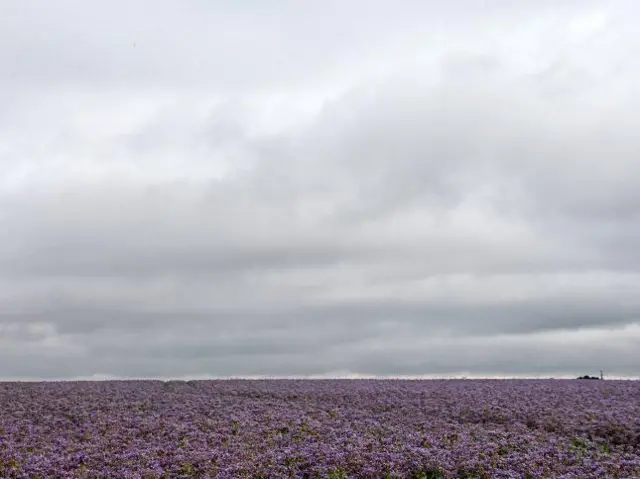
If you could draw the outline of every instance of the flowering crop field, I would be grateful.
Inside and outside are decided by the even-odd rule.
[[[0,478],[405,478],[418,479],[459,478],[640,478],[640,381],[536,380],[448,380],[426,381],[382,380],[232,380],[224,381],[136,381],[32,383],[0,383]]]

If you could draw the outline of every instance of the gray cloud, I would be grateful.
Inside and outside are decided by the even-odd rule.
[[[640,238],[640,172],[635,131],[639,76],[631,2],[564,2],[561,8],[550,2],[488,3],[485,10],[470,1],[464,12],[434,3],[395,5],[376,1],[366,10],[333,2],[302,9],[284,1],[246,5],[158,2],[153,16],[135,2],[96,7],[69,1],[39,8],[7,4],[0,7],[0,62],[10,66],[0,74],[2,112],[0,116],[0,352],[2,377],[139,376],[385,374],[571,375],[605,368],[613,374],[637,376],[640,268],[635,246]]]

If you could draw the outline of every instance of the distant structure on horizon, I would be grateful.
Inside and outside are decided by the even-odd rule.
[[[600,377],[595,376],[583,375],[585,376],[580,376],[576,379],[581,380],[603,380],[604,378],[603,373],[601,370]]]

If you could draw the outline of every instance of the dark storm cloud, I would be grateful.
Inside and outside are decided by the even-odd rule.
[[[613,374],[634,375],[640,349],[640,265],[635,247],[640,237],[640,173],[635,121],[640,70],[634,58],[633,3],[539,2],[468,4],[464,11],[434,3],[395,5],[372,2],[366,10],[334,2],[302,8],[282,1],[249,5],[157,2],[152,16],[136,1],[92,8],[72,1],[34,6],[7,4],[0,7],[0,61],[10,67],[0,73],[4,111],[0,113],[0,354],[3,377],[151,376],[381,374],[571,374],[604,367]]]

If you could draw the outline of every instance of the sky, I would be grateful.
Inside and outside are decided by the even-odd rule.
[[[282,376],[569,377],[586,374],[640,377],[640,137],[637,133],[640,98],[640,5],[635,1],[482,1],[334,0],[156,1],[7,0],[0,7],[0,379],[245,377]]]

